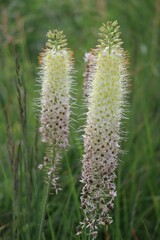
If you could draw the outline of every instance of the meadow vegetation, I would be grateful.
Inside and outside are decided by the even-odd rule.
[[[0,4],[1,19],[0,24],[0,47],[1,51],[0,66],[1,71],[0,78],[0,204],[0,240],[37,240],[39,228],[41,211],[45,190],[45,174],[37,168],[42,163],[45,151],[39,132],[39,118],[34,99],[39,98],[39,87],[36,82],[38,70],[38,55],[46,41],[46,34],[49,29],[56,29],[63,30],[68,40],[68,45],[74,52],[76,73],[75,74],[75,90],[72,94],[76,101],[71,122],[70,146],[63,157],[60,170],[60,181],[62,189],[58,195],[50,194],[44,223],[43,240],[57,240],[88,239],[84,234],[81,238],[76,235],[76,227],[82,219],[79,196],[81,185],[79,181],[81,172],[81,162],[83,150],[82,135],[78,130],[85,122],[85,110],[83,96],[83,73],[85,68],[83,60],[84,54],[97,44],[98,29],[104,21],[117,20],[121,27],[123,46],[128,52],[130,57],[130,80],[128,104],[128,118],[122,126],[127,133],[125,141],[121,142],[122,149],[126,152],[119,157],[119,167],[117,173],[118,177],[116,181],[118,191],[113,216],[114,221],[109,227],[108,231],[101,229],[99,233],[98,239],[111,240],[156,240],[160,239],[160,192],[159,188],[160,182],[160,133],[160,78],[160,0],[130,0],[126,1],[120,0],[78,0],[48,1],[37,0],[33,1],[9,0],[2,0]]]

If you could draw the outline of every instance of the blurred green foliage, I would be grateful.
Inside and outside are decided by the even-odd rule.
[[[49,29],[62,29],[68,38],[68,45],[75,53],[76,77],[76,93],[72,93],[77,99],[78,108],[74,111],[76,120],[71,131],[71,146],[63,160],[61,174],[63,191],[57,196],[51,195],[46,218],[44,239],[66,240],[79,239],[75,236],[76,225],[81,217],[79,206],[79,185],[82,151],[82,142],[76,139],[82,136],[76,130],[84,121],[80,116],[85,111],[83,107],[83,76],[84,66],[83,59],[84,53],[94,47],[97,42],[98,29],[102,23],[108,20],[118,20],[121,27],[123,45],[130,57],[130,90],[128,119],[123,127],[127,132],[126,141],[122,143],[122,147],[127,153],[121,156],[117,182],[118,194],[113,215],[115,221],[109,228],[108,232],[101,231],[98,239],[130,240],[147,239],[160,239],[160,192],[159,188],[160,180],[160,101],[160,46],[160,0],[113,0],[61,0],[57,1],[51,0],[44,1],[40,0],[1,0],[0,5],[0,57],[0,101],[1,105],[0,120],[0,239],[6,240],[13,239],[12,233],[13,175],[7,149],[8,143],[6,118],[3,112],[7,112],[14,143],[16,156],[18,156],[18,144],[22,145],[19,155],[21,163],[19,173],[19,180],[26,177],[23,162],[25,158],[25,145],[28,150],[28,173],[26,182],[22,179],[21,190],[19,199],[21,214],[17,224],[19,228],[19,239],[36,239],[39,220],[39,212],[41,208],[44,186],[42,173],[37,170],[38,163],[42,162],[44,148],[39,139],[38,148],[38,156],[34,153],[37,124],[33,101],[40,95],[36,91],[40,89],[36,84],[38,65],[37,56],[44,46],[46,39],[46,34]],[[18,104],[16,88],[16,68],[15,64],[17,51],[20,64],[20,74],[23,84],[25,83],[27,94],[27,144],[25,144]],[[31,196],[28,194],[32,191]]]

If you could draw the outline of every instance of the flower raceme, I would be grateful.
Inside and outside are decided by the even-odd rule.
[[[115,172],[118,163],[117,156],[120,150],[119,148],[120,132],[120,126],[121,120],[124,115],[124,105],[126,93],[127,79],[125,54],[123,49],[121,47],[121,41],[119,37],[119,27],[116,22],[109,22],[100,28],[100,43],[94,52],[95,63],[92,67],[94,74],[90,74],[91,78],[90,83],[88,101],[88,109],[84,137],[84,153],[82,163],[82,176],[81,181],[83,185],[81,196],[81,207],[84,212],[84,220],[77,229],[77,234],[81,234],[83,228],[89,228],[89,234],[92,235],[93,239],[96,239],[98,232],[98,226],[103,225],[107,226],[113,221],[110,215],[110,211],[114,209],[114,200],[116,196],[116,191],[115,180],[116,176]]]
[[[51,48],[49,48],[43,53],[41,71],[42,86],[41,103],[42,108],[41,109],[41,126],[40,130],[42,134],[42,138],[43,142],[47,142],[52,144],[54,143],[57,147],[62,148],[66,148],[68,144],[69,125],[70,107],[70,100],[71,78],[71,72],[72,68],[71,55],[69,51],[60,47],[57,42],[57,49],[56,45]],[[50,36],[51,32],[47,34]]]
[[[40,71],[40,80],[42,89],[41,92],[41,100],[40,104],[41,108],[41,112],[40,121],[41,125],[40,130],[42,138],[42,141],[46,143],[49,148],[55,148],[54,149],[54,156],[52,156],[52,151],[53,150],[49,149],[48,153],[49,157],[45,157],[44,164],[40,164],[40,169],[49,162],[51,162],[51,158],[55,158],[54,159],[48,172],[50,176],[55,174],[56,169],[55,165],[59,162],[60,156],[59,152],[66,148],[68,145],[69,129],[70,107],[70,94],[72,81],[72,77],[73,63],[71,51],[66,47],[66,40],[63,32],[55,30],[56,31],[49,31],[47,34],[48,40],[46,44],[46,48],[44,50],[40,55],[40,64],[41,62]],[[55,187],[55,179],[53,179],[53,184]]]

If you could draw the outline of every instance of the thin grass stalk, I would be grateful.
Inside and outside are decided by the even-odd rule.
[[[69,162],[68,156],[66,154],[67,166],[69,174],[70,182],[70,188],[73,194],[74,199],[77,213],[79,222],[81,218],[81,216],[79,208],[79,203],[80,205],[78,198],[77,192],[75,188],[74,178],[72,174],[71,168]]]
[[[22,190],[20,194],[21,195],[19,200],[20,202],[21,207],[23,210],[25,205],[29,210],[25,211],[24,221],[21,227],[21,232],[24,227],[25,223],[30,229],[30,218],[29,213],[32,207],[31,206],[32,193],[30,189],[31,189],[30,181],[31,173],[32,175],[29,165],[29,158],[30,160],[29,153],[28,139],[27,132],[27,94],[23,76],[21,73],[20,61],[18,52],[18,48],[16,45],[15,50],[15,62],[16,78],[15,80],[17,95],[19,109],[20,121],[22,129],[22,144],[21,148],[22,148],[23,159],[21,162],[21,169],[20,174],[21,182],[20,180],[21,190]],[[24,191],[27,191],[26,195],[25,202],[22,201],[24,201],[23,196],[23,191],[24,187],[26,190]],[[30,232],[32,231],[27,231],[26,233],[25,231],[26,237],[28,240],[30,237]],[[21,221],[19,218],[19,223],[21,223]],[[25,173],[25,178],[24,176]]]
[[[19,197],[18,184],[19,180],[18,177],[18,173],[20,154],[20,144],[18,147],[18,153],[16,158],[15,155],[15,145],[12,134],[11,127],[9,121],[8,114],[6,110],[7,109],[4,109],[4,113],[6,121],[6,127],[8,142],[8,147],[9,159],[11,166],[13,180],[12,183],[12,192],[13,190],[12,198],[12,202],[13,220],[13,228],[12,233],[13,239],[19,239],[19,230],[18,226],[19,212],[19,200],[18,195]]]
[[[49,226],[51,234],[51,238],[52,240],[56,240],[55,231],[54,233],[53,224],[48,208],[47,210],[47,214],[49,219]]]

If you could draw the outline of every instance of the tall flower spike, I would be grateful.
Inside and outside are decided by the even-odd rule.
[[[117,158],[118,152],[119,154],[120,126],[121,120],[123,116],[127,84],[127,76],[126,69],[127,69],[124,50],[120,47],[122,43],[120,39],[119,27],[116,20],[115,22],[108,22],[100,27],[99,41],[100,43],[94,52],[95,56],[95,63],[93,71],[89,93],[88,104],[88,110],[84,136],[84,153],[82,163],[82,174],[81,181],[83,185],[81,196],[81,207],[84,213],[84,220],[77,229],[77,235],[82,233],[83,228],[89,229],[89,234],[96,240],[98,232],[98,227],[102,225],[108,226],[112,221],[110,214],[114,207],[114,200],[116,196],[116,190],[115,181],[116,175],[115,171],[118,163]]]
[[[40,80],[42,89],[41,92],[41,100],[40,104],[41,108],[41,112],[40,121],[41,125],[40,130],[42,137],[42,141],[46,143],[49,149],[47,155],[44,160],[44,163],[39,166],[41,169],[44,165],[49,166],[48,172],[49,176],[52,176],[52,183],[56,190],[58,190],[56,186],[56,180],[58,179],[55,175],[59,161],[60,157],[60,152],[68,146],[69,125],[70,109],[70,94],[72,79],[72,75],[73,63],[70,50],[66,48],[67,45],[65,36],[64,36],[62,31],[53,30],[47,33],[48,40],[46,44],[46,48],[44,50],[40,55],[41,68],[40,75]],[[54,147],[54,156],[51,154]]]

